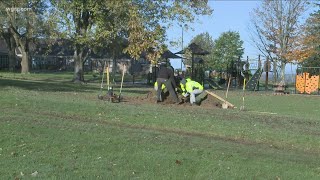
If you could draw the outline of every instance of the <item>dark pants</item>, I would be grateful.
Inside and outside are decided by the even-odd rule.
[[[162,78],[157,78],[158,89],[157,92],[157,100],[159,101],[163,101],[163,98],[161,96],[162,88],[161,90],[162,84],[165,84],[165,86],[169,92],[169,93],[173,98],[176,102],[179,102],[179,100],[176,94],[174,89],[173,88],[171,80],[166,79]]]

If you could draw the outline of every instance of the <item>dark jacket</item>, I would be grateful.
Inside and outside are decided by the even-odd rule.
[[[158,72],[158,78],[162,78],[166,79],[171,80],[173,87],[176,88],[176,86],[174,78],[174,74],[172,70],[164,66],[160,66],[160,68]]]
[[[170,73],[168,68],[164,66],[160,66],[158,73],[158,78],[160,78],[169,79],[170,77]]]

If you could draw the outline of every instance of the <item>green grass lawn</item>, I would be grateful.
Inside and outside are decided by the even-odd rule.
[[[245,110],[240,112],[239,108],[242,104],[242,92],[237,90],[231,90],[228,95],[228,100],[238,108],[225,110],[216,108],[187,107],[175,105],[143,104],[137,104],[133,102],[112,103],[98,100],[97,96],[100,90],[100,82],[92,82],[85,84],[75,84],[71,82],[72,74],[31,74],[27,75],[0,73],[0,136],[0,179],[29,179],[33,178],[44,179],[300,179],[320,179],[320,96],[296,95],[273,96],[271,92],[246,92],[245,99]],[[139,86],[134,86],[130,83],[125,85],[123,92],[123,96],[144,96],[153,87]],[[225,91],[215,91],[219,95],[224,96]]]

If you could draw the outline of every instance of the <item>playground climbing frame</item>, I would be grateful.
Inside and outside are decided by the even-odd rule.
[[[320,82],[319,79],[319,75],[311,75],[310,77],[310,73],[305,72],[300,75],[296,75],[296,90],[300,93],[305,93],[310,94],[318,91],[318,95],[319,93],[319,86]]]

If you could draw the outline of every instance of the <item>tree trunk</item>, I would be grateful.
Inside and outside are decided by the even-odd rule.
[[[274,81],[273,84],[275,85],[277,82],[277,61],[275,58],[273,61],[273,77]]]
[[[83,55],[82,57],[83,51],[79,50],[80,51],[75,50],[74,55],[74,75],[73,82],[84,82],[84,78],[83,65]]]
[[[114,84],[115,82],[115,77],[117,69],[117,62],[115,54],[115,47],[113,47],[112,52],[112,59],[113,57],[112,64],[112,80]]]
[[[16,61],[15,50],[13,49],[9,49],[8,55],[9,61],[9,71],[12,72],[14,71],[16,65]]]
[[[117,62],[115,58],[113,58],[113,62],[112,65],[113,63],[112,68],[112,75],[113,77],[112,76],[113,82],[114,83],[115,83],[115,79],[117,68]]]
[[[10,33],[9,42],[8,46],[10,46],[9,49],[9,71],[13,72],[15,68],[17,62],[16,61],[16,56],[15,52],[16,46],[15,40],[12,34],[14,33]]]
[[[16,31],[12,29],[10,30],[13,32],[16,32],[14,33],[13,33],[13,37],[22,55],[22,59],[20,65],[21,63],[21,73],[24,74],[29,73],[30,68],[29,55],[29,39],[25,37],[21,37],[21,35]]]
[[[22,49],[22,50],[21,54],[22,53],[21,68],[21,74],[24,74],[29,73],[29,63],[30,65],[29,60],[29,52],[23,50],[23,49],[24,48],[19,48]]]
[[[286,63],[285,62],[281,62],[281,81],[284,82],[285,82],[285,71]]]

